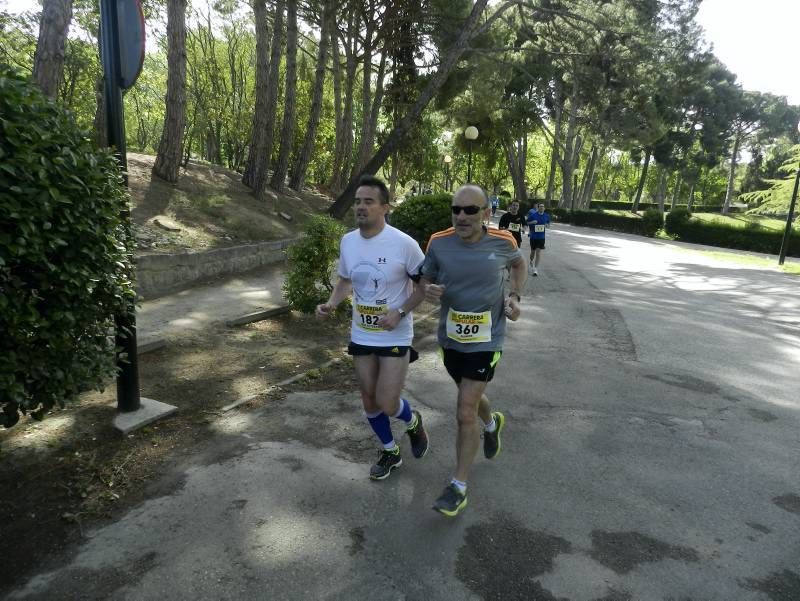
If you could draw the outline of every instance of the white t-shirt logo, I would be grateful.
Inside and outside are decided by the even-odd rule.
[[[369,301],[373,301],[378,298],[384,298],[386,294],[387,283],[385,274],[374,264],[367,262],[360,262],[353,268],[352,275],[352,280],[354,291],[359,300]]]

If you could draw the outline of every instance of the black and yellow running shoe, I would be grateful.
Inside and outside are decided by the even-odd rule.
[[[417,411],[413,410],[416,420],[414,427],[406,430],[409,437],[413,455],[416,458],[421,458],[426,454],[429,448],[429,443],[428,436],[423,426],[421,414]]]
[[[433,503],[433,509],[449,517],[453,517],[457,515],[462,508],[466,507],[467,503],[467,499],[466,492],[461,493],[457,487],[451,483],[445,488],[443,494]]]
[[[492,459],[499,455],[501,448],[501,433],[504,426],[505,420],[503,413],[497,411],[492,413],[496,424],[496,429],[492,432],[484,432],[484,454],[487,459]]]
[[[370,479],[375,480],[382,480],[388,477],[392,470],[402,465],[402,459],[400,455],[399,447],[396,447],[393,451],[383,450],[377,462],[370,468]]]

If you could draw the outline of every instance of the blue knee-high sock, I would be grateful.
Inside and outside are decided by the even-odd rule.
[[[411,407],[409,402],[405,399],[401,397],[400,400],[400,406],[397,412],[393,417],[397,418],[403,421],[407,424],[411,422],[413,417]]]
[[[382,412],[377,412],[375,413],[367,413],[366,415],[369,423],[375,433],[383,445],[388,450],[394,448],[396,445],[393,439],[389,417]]]

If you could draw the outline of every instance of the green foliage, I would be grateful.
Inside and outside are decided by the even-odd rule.
[[[641,235],[650,235],[646,225],[644,218],[632,213],[628,214],[617,214],[604,212],[579,210],[571,211],[567,209],[555,208],[550,210],[551,217],[558,222],[571,223],[577,226],[591,227],[626,233]],[[655,211],[660,218],[661,214]],[[652,235],[659,229],[657,227]]]
[[[430,237],[433,233],[452,227],[452,217],[451,209],[452,195],[445,193],[430,195],[421,195],[408,198],[393,211],[391,217],[391,224],[414,238],[424,250]]]
[[[318,215],[309,219],[304,228],[304,236],[286,251],[289,267],[283,287],[283,294],[292,307],[305,313],[312,313],[318,304],[325,302],[331,293],[335,262],[338,256],[340,239],[347,229],[339,222],[326,215]]]
[[[115,314],[124,314],[135,302],[129,253],[132,237],[120,213],[127,208],[127,195],[117,162],[109,151],[97,149],[67,111],[44,98],[37,87],[19,75],[0,66],[0,188],[0,333],[0,425],[10,427],[18,421],[20,412],[40,419],[52,406],[74,400],[82,390],[100,388],[116,372],[113,332]]]
[[[693,217],[681,227],[680,237],[682,241],[721,247],[771,254],[778,254],[781,246],[783,231],[767,229],[754,221],[752,226],[747,224],[743,227],[736,223],[716,222],[704,222]],[[800,256],[800,233],[794,229],[790,238],[787,252],[788,256]]]
[[[658,209],[650,208],[645,210],[642,216],[642,233],[648,237],[655,237],[656,233],[664,226],[664,216]]]
[[[669,212],[666,217],[664,223],[664,228],[666,233],[677,238],[681,239],[681,233],[691,217],[689,210],[683,207],[676,207]]]

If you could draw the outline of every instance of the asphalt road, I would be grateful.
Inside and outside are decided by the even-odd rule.
[[[706,258],[676,245],[589,229],[554,226],[537,277],[529,280],[521,320],[511,325],[490,398],[508,417],[501,456],[491,462],[478,458],[469,482],[469,506],[455,519],[444,518],[429,509],[454,469],[454,389],[432,348],[411,369],[407,390],[424,415],[433,445],[428,457],[414,461],[403,439],[405,464],[385,482],[370,482],[365,474],[378,453],[354,394],[294,394],[264,410],[235,412],[218,421],[218,437],[153,487],[152,498],[117,521],[89,534],[88,541],[12,594],[11,599],[242,599],[453,600],[472,599],[602,601],[798,601],[800,590],[800,280],[775,271],[749,268]]]

